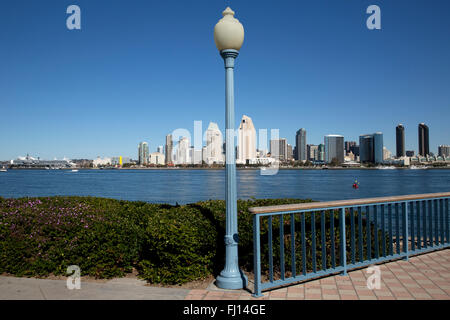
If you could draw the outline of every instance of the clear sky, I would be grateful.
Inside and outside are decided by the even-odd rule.
[[[360,134],[382,131],[386,147],[395,153],[395,126],[401,122],[406,128],[406,150],[417,150],[417,125],[424,121],[430,128],[430,150],[436,153],[438,144],[450,144],[450,1],[446,0],[276,0],[194,0],[190,1],[172,0],[157,1],[143,0],[1,0],[0,5],[0,161],[28,154],[45,158],[89,158],[124,155],[137,159],[137,144],[148,140],[151,152],[164,143],[165,135],[178,128],[193,130],[194,120],[203,120],[203,130],[211,120],[224,129],[224,67],[213,40],[213,30],[228,2],[244,26],[246,38],[236,65],[236,126],[244,113],[252,118],[257,130],[279,128],[281,136],[293,145],[296,130],[303,127],[307,129],[307,143],[320,144],[325,134],[343,134],[346,140],[357,140]],[[81,30],[67,30],[66,25],[66,9],[71,3],[81,7]],[[381,7],[381,30],[367,30],[367,7],[373,3]]]

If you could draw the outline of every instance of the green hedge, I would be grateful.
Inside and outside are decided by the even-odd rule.
[[[207,277],[212,274],[217,275],[224,266],[225,201],[214,200],[179,206],[87,197],[52,197],[46,198],[0,199],[0,273],[7,273],[19,276],[46,276],[50,274],[64,275],[69,265],[80,265],[81,274],[103,278],[120,277],[135,268],[139,271],[139,276],[151,283],[178,284]],[[307,202],[312,200],[288,199],[270,199],[256,200],[238,200],[239,237],[239,251],[240,263],[244,270],[251,271],[253,266],[253,252],[252,215],[248,211],[249,207]],[[267,268],[267,224],[262,223],[262,249],[264,254],[263,267]],[[289,235],[284,238],[287,255],[289,259]],[[279,230],[279,223],[274,219],[274,240]],[[274,260],[278,258],[279,239],[274,248]],[[311,243],[311,230],[307,229],[307,242]],[[320,230],[319,218],[316,222],[316,233]],[[290,227],[287,221],[285,226],[287,235]],[[296,219],[296,230],[300,230],[298,224]],[[295,244],[300,245],[298,236]],[[321,234],[316,234],[319,242]],[[327,250],[331,249],[327,240]],[[307,216],[307,225],[311,219]],[[289,260],[285,267],[289,268]],[[307,268],[311,268],[310,261]]]

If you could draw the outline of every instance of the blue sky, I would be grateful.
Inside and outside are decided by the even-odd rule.
[[[151,151],[164,144],[165,135],[180,127],[193,131],[194,120],[202,120],[205,131],[210,120],[216,122],[224,129],[224,74],[223,63],[214,44],[213,29],[228,2],[236,12],[236,16],[244,25],[246,36],[235,70],[236,104],[236,126],[244,113],[252,118],[257,130],[279,128],[281,137],[286,137],[293,145],[296,129],[307,128],[307,143],[322,144],[324,134],[343,134],[346,140],[357,140],[360,134],[383,131],[386,148],[395,151],[395,126],[401,122],[406,128],[406,149],[417,150],[417,125],[424,121],[430,128],[430,149],[436,153],[438,144],[450,144],[450,21],[448,17],[450,2],[446,0],[397,0],[393,1],[331,0],[260,0],[127,1],[85,0],[1,0],[0,5],[0,159],[4,160],[27,154],[44,158],[90,158],[119,155],[137,157],[137,146],[140,141],[149,141]],[[81,6],[82,30],[69,31],[66,27],[66,8],[73,3]],[[382,30],[366,29],[366,8],[373,3],[381,7]]]

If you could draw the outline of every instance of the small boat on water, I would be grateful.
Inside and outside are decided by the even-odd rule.
[[[78,172],[80,170],[76,169],[72,169],[74,170],[71,170],[71,172]]]
[[[410,169],[416,170],[419,169],[423,169],[421,170],[426,169],[428,169],[424,166],[417,166],[413,165],[409,167],[411,168]]]
[[[7,169],[3,167],[4,168],[0,168],[0,172],[7,172]]]

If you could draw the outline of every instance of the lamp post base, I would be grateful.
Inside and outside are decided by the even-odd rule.
[[[248,279],[246,275],[240,270],[239,269],[239,273],[235,273],[231,274],[223,275],[223,271],[216,279],[216,286],[222,289],[227,289],[234,290],[246,288],[248,284]]]

